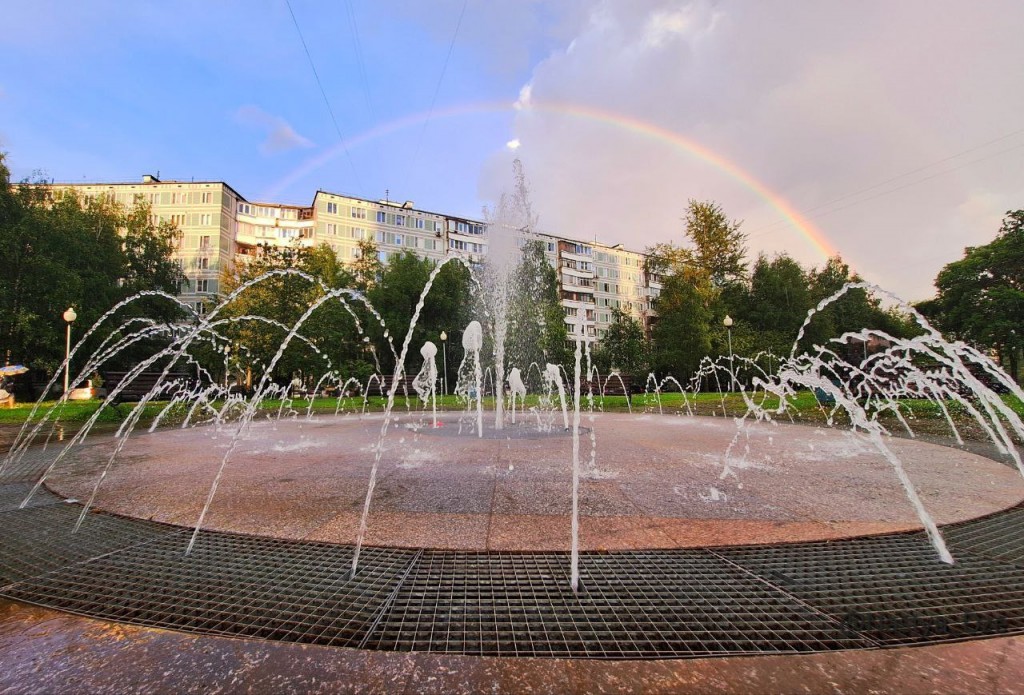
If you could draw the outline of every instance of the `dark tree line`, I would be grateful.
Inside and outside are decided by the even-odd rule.
[[[46,188],[28,181],[13,185],[3,157],[0,153],[0,256],[3,260],[0,282],[0,357],[6,363],[23,363],[33,371],[29,378],[42,379],[53,373],[64,359],[66,326],[61,314],[70,306],[77,312],[76,331],[83,332],[119,301],[142,290],[161,290],[176,294],[184,278],[180,266],[171,259],[181,233],[172,223],[153,224],[149,205],[139,199],[127,208],[105,197],[87,200],[70,192],[55,196]],[[182,316],[166,301],[143,301],[126,312],[159,320],[171,320]],[[18,385],[23,387],[28,380],[19,378]]]
[[[992,352],[1006,371],[1020,383],[1021,373],[1021,353],[1024,348],[1024,210],[1008,211],[994,240],[986,245],[966,248],[962,259],[946,264],[935,280],[938,295],[933,299],[919,304],[917,308],[948,336],[959,339]]]

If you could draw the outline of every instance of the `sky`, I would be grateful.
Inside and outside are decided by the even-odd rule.
[[[542,231],[639,250],[663,241],[684,242],[682,220],[689,200],[714,201],[747,232],[751,257],[788,253],[806,266],[820,266],[836,252],[864,278],[911,302],[930,297],[936,273],[970,246],[992,241],[1007,210],[1024,208],[1024,40],[1024,4],[1016,0],[973,2],[938,0],[789,1],[671,0],[299,0],[115,2],[4,1],[0,46],[0,145],[15,180],[40,175],[60,181],[135,181],[148,172],[166,179],[224,180],[249,200],[309,204],[317,188],[372,199],[412,200],[421,209],[480,218],[513,183],[512,161],[521,159]]]

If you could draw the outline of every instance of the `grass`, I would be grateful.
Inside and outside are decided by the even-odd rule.
[[[593,409],[609,412],[681,412],[707,416],[742,417],[747,411],[746,400],[738,393],[710,393],[686,394],[667,392],[657,397],[653,394],[634,396],[630,405],[624,396],[593,397]],[[799,392],[789,401],[785,416],[797,422],[848,425],[850,421],[844,410],[820,406],[812,392]],[[900,414],[917,430],[947,435],[948,425],[939,404],[926,400],[905,399],[899,401]],[[84,423],[102,407],[102,400],[65,402],[49,401],[42,403],[34,419],[55,415],[62,423]],[[364,401],[361,397],[341,398],[315,398],[312,403],[313,412],[322,414],[384,411],[386,398],[372,395]],[[959,402],[947,401],[946,406],[962,435],[971,439],[984,439],[984,431],[973,420]],[[0,409],[0,425],[20,425],[28,419],[34,404],[21,403],[10,409]],[[103,408],[96,422],[108,424],[121,423],[137,404],[124,403]],[[298,398],[288,401],[268,400],[261,403],[261,410],[271,412],[284,408],[302,414],[310,408],[310,400]],[[464,410],[466,402],[455,395],[437,397],[437,410]],[[776,410],[779,404],[778,397],[760,392],[747,396],[770,412]],[[167,406],[165,402],[146,404],[139,422],[147,425]],[[423,409],[417,398],[398,395],[394,406],[398,409]],[[1011,395],[1004,395],[1003,402],[1024,419],[1024,402]],[[181,404],[163,420],[168,424],[181,423],[189,407]],[[878,419],[888,427],[899,427],[899,420],[894,413],[881,413]],[[539,396],[527,396],[525,408],[537,406]],[[493,409],[493,398],[484,398],[484,409]],[[584,395],[583,408],[590,409],[589,399]],[[219,408],[223,403],[214,403],[212,407]],[[50,415],[55,407],[60,413]]]

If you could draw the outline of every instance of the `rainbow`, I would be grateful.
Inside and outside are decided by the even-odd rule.
[[[548,102],[531,102],[526,110],[551,112],[566,115],[619,128],[643,137],[667,144],[714,167],[750,191],[780,214],[825,260],[834,256],[838,253],[823,233],[803,217],[781,196],[773,192],[752,176],[730,160],[699,143],[666,128],[623,114],[572,103]],[[346,148],[351,149],[373,140],[416,125],[421,125],[427,120],[490,112],[514,112],[520,107],[511,102],[481,102],[456,105],[448,108],[412,114],[381,124],[347,139],[310,158],[270,186],[263,199],[274,199],[283,190],[344,153]]]

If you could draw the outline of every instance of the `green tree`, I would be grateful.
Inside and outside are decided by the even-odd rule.
[[[711,278],[705,269],[689,266],[684,266],[664,278],[662,290],[657,303],[658,318],[652,332],[652,361],[654,369],[662,376],[670,374],[680,380],[688,378],[694,374],[702,359],[711,353],[711,340],[710,325],[714,315],[710,300],[715,294]]]
[[[362,239],[357,242],[358,253],[351,266],[351,271],[353,275],[355,288],[364,292],[378,283],[382,277],[384,265],[379,258],[378,247],[372,239]]]
[[[594,362],[602,372],[607,373],[616,368],[623,374],[632,376],[640,382],[644,379],[650,367],[650,347],[642,325],[638,319],[616,308],[612,312],[612,321],[594,352]]]
[[[702,202],[689,200],[685,219],[685,234],[692,245],[687,262],[706,271],[713,284],[718,287],[742,281],[746,275],[746,234],[740,231],[741,222],[729,220],[719,205],[713,202]]]
[[[378,283],[369,289],[368,296],[386,324],[392,341],[388,341],[379,325],[371,330],[384,373],[392,373],[394,369],[394,352],[399,353],[408,330],[417,304],[436,263],[429,259],[419,257],[408,250],[389,258]],[[438,344],[441,331],[457,336],[470,320],[469,272],[460,262],[449,262],[440,270],[426,298],[415,327],[405,368],[413,374],[418,370],[419,348],[428,340]],[[451,340],[453,345],[460,344],[458,340]]]
[[[222,274],[221,291],[227,296],[240,286],[273,270],[296,269],[312,276],[318,283],[293,274],[272,276],[249,287],[225,307],[221,317],[238,319],[221,332],[232,342],[235,364],[242,370],[252,367],[254,372],[261,372],[273,359],[290,330],[310,307],[330,290],[351,287],[354,283],[351,273],[341,264],[329,246],[321,245],[313,248],[293,247],[276,247],[264,245],[254,257],[227,270]],[[361,302],[348,296],[328,300],[317,309],[298,330],[304,339],[293,339],[277,363],[273,376],[279,383],[286,383],[298,375],[316,378],[326,372],[328,363],[343,377],[361,377],[372,372],[372,359],[360,338],[356,323],[357,318],[365,325]],[[251,316],[263,317],[275,323],[245,318]],[[352,311],[346,309],[343,302],[347,303]]]
[[[770,260],[763,255],[759,256],[752,271],[749,289],[744,294],[743,301],[730,301],[733,318],[752,329],[752,343],[749,347],[754,353],[765,349],[777,355],[787,354],[809,310],[813,306],[810,283],[807,273],[800,264],[786,254],[780,254]],[[739,349],[736,354],[743,354]]]
[[[517,365],[526,375],[530,363],[537,363],[542,369],[546,363],[568,365],[571,359],[567,344],[568,334],[560,301],[557,274],[546,258],[544,243],[538,240],[530,240],[523,245],[521,258],[513,274],[513,290],[508,309],[509,328],[506,338],[506,369]]]
[[[962,259],[946,265],[936,277],[937,297],[932,301],[919,307],[941,330],[950,336],[971,342],[980,347],[995,350],[1003,367],[1016,379],[1020,380],[1020,356],[1024,343],[1024,210],[1008,211],[996,238],[984,246],[966,248]]]
[[[662,374],[670,373],[678,378],[687,378],[694,373],[702,359],[717,350],[724,354],[726,342],[724,330],[719,326],[726,313],[746,300],[746,235],[740,231],[741,222],[730,221],[717,203],[689,200],[685,218],[685,235],[690,245],[660,244],[648,250],[649,257],[645,271],[663,277],[663,288],[656,304],[657,320],[652,331],[652,364]]]
[[[149,206],[138,201],[128,209],[106,197],[82,198],[70,192],[51,194],[46,187],[26,182],[12,187],[4,160],[0,155],[0,253],[8,266],[0,278],[0,345],[5,361],[24,361],[40,375],[53,372],[64,358],[64,325],[60,315],[68,306],[74,306],[78,315],[76,325],[82,332],[119,301],[141,290],[158,289],[175,293],[182,279],[180,268],[170,259],[180,234],[173,225],[152,226]],[[179,315],[165,302],[143,302],[133,308],[154,318],[173,318]]]

